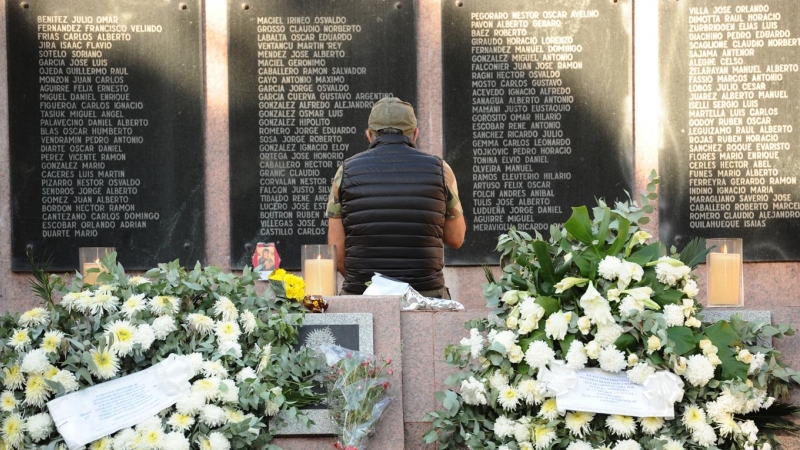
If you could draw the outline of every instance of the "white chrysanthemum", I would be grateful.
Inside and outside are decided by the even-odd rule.
[[[75,292],[70,292],[65,294],[60,304],[62,306],[70,312],[76,308],[77,303],[81,297],[81,293]]]
[[[255,316],[250,310],[246,310],[242,312],[239,320],[243,330],[247,334],[251,334],[256,329],[257,325],[257,321]]]
[[[703,409],[695,405],[689,405],[685,410],[681,420],[683,424],[689,431],[693,431],[697,429],[706,424],[706,415]]]
[[[694,386],[699,387],[705,386],[714,376],[714,367],[707,357],[703,355],[698,354],[690,356],[687,360],[687,368],[683,376],[688,382]]]
[[[648,435],[653,436],[660,430],[663,428],[665,422],[663,418],[657,417],[644,417],[639,419],[640,426],[643,432]]]
[[[583,343],[575,339],[571,344],[566,356],[566,366],[575,370],[580,370],[584,368],[588,361],[588,356]]]
[[[190,450],[191,446],[190,441],[185,437],[183,433],[177,432],[171,432],[164,435],[163,440],[163,449],[176,450]]]
[[[179,413],[187,415],[193,415],[200,411],[200,408],[206,404],[206,395],[202,392],[190,392],[189,394],[181,396],[176,403],[176,409]]]
[[[200,413],[198,417],[200,421],[209,427],[214,428],[226,423],[226,418],[224,410],[219,406],[212,404],[206,404],[200,408]]]
[[[593,340],[588,343],[585,346],[586,353],[589,358],[594,359],[599,358],[600,352],[602,348],[597,340]]]
[[[489,386],[495,390],[499,390],[503,387],[509,384],[509,378],[505,374],[498,370],[493,373],[489,378]]]
[[[123,450],[129,450],[134,448],[136,439],[138,438],[138,433],[131,428],[125,428],[117,433],[113,438],[112,444],[112,448],[116,450],[118,449]]]
[[[91,314],[96,314],[101,312],[112,313],[118,310],[119,304],[119,298],[116,296],[98,291],[90,300],[88,303],[88,308],[91,312]]]
[[[627,376],[630,381],[636,384],[643,384],[647,379],[651,375],[655,373],[655,368],[651,366],[646,362],[640,362],[635,365],[627,371]]]
[[[613,281],[617,278],[622,267],[622,263],[620,259],[609,255],[604,258],[600,263],[598,267],[598,272],[600,276],[609,281]]]
[[[681,261],[666,257],[661,257],[658,262],[655,270],[658,281],[671,287],[675,286],[677,282],[683,279],[691,272],[691,268],[685,265]]]
[[[236,376],[236,380],[241,383],[242,383],[249,379],[257,379],[258,376],[254,369],[250,367],[245,367],[239,371]]]
[[[472,405],[483,405],[487,404],[487,392],[484,384],[471,376],[468,380],[463,380],[461,384],[461,395],[465,403]]]
[[[48,353],[54,353],[58,351],[58,349],[62,342],[64,335],[64,333],[58,330],[50,330],[44,333],[44,337],[40,346],[41,349]]]
[[[155,336],[152,327],[148,324],[141,324],[137,326],[135,337],[135,343],[140,344],[142,350],[148,350],[151,346],[155,339]]]
[[[470,346],[470,354],[473,359],[476,359],[480,356],[483,349],[483,345],[485,340],[477,328],[472,328],[470,331],[470,338],[461,338],[460,344],[466,346]]]
[[[514,387],[506,385],[500,389],[497,400],[504,410],[509,411],[513,411],[517,406],[521,397]]]
[[[203,394],[206,399],[211,400],[216,399],[219,395],[219,386],[221,379],[214,377],[204,378],[197,380],[192,384],[191,391],[194,393],[198,393]]]
[[[559,415],[555,398],[549,398],[543,402],[537,416],[549,421],[555,420]]]
[[[506,416],[500,415],[496,420],[494,426],[494,432],[497,437],[501,439],[513,436],[516,423],[514,420],[510,419]]]
[[[572,315],[572,313],[570,312],[557,311],[559,312],[552,313],[547,319],[545,323],[545,332],[547,336],[555,340],[563,340],[567,333]]]
[[[128,279],[128,286],[139,286],[145,284],[149,284],[150,282],[149,278],[138,276],[133,276]]]
[[[107,349],[100,350],[94,349],[90,351],[91,357],[93,364],[89,368],[92,373],[97,377],[101,379],[108,379],[114,377],[118,373],[119,367],[119,361],[117,357],[110,349],[106,348]]]
[[[538,383],[536,380],[529,378],[522,378],[517,385],[517,390],[527,405],[540,405],[544,400],[539,390]]]
[[[711,425],[705,423],[697,429],[692,431],[692,439],[700,445],[704,447],[709,447],[715,444],[717,440],[717,436],[714,429]]]
[[[634,297],[628,295],[623,298],[620,304],[619,308],[620,314],[624,317],[629,317],[634,315],[638,312],[644,311],[645,306],[643,301]]]
[[[269,417],[275,416],[279,411],[280,410],[280,406],[276,403],[272,401],[268,401],[265,405],[265,415]]]
[[[514,331],[508,330],[504,330],[496,334],[492,340],[492,343],[500,343],[504,348],[506,353],[512,346],[516,344],[517,335]]]
[[[14,395],[12,391],[5,390],[0,396],[0,410],[7,412],[12,412],[17,406],[19,402]]]
[[[682,290],[690,299],[694,298],[699,294],[699,290],[695,281],[690,279],[686,281],[684,286]]]
[[[627,362],[624,354],[614,346],[610,345],[603,348],[600,352],[598,360],[602,369],[609,372],[617,373],[626,368]]]
[[[567,413],[565,417],[565,425],[572,436],[581,437],[590,432],[590,424],[594,417],[593,413],[579,411]]]
[[[595,334],[595,341],[602,347],[614,344],[624,331],[620,325],[615,323],[608,325],[599,325]]]
[[[238,341],[241,331],[237,323],[233,321],[218,321],[215,326],[215,333],[219,341],[223,341],[227,340],[232,341]]]
[[[194,417],[190,414],[185,414],[178,412],[174,412],[170,417],[167,422],[171,429],[176,431],[183,432],[188,431],[192,426],[195,422]],[[199,410],[199,405],[197,409]]]
[[[25,373],[31,373],[42,374],[47,370],[50,365],[50,361],[45,351],[41,349],[33,349],[24,356],[20,369]]]
[[[213,450],[230,450],[230,443],[226,437],[222,433],[218,432],[211,432],[209,435],[209,442]]]
[[[679,326],[684,326],[685,317],[683,313],[683,307],[680,305],[673,304],[669,304],[664,306],[664,317],[667,323],[667,327]]]
[[[49,413],[40,413],[32,416],[27,419],[27,430],[29,434],[34,441],[39,441],[49,436],[54,431],[54,423]]]
[[[215,361],[207,360],[203,362],[201,368],[203,375],[208,378],[212,377],[221,378],[227,378],[228,372],[226,368],[222,364],[219,360]]]
[[[732,413],[718,415],[714,420],[721,436],[730,436],[740,431],[739,427]]]
[[[28,329],[15,329],[10,337],[7,342],[9,346],[14,348],[14,350],[19,351],[24,350],[31,342]]]
[[[519,448],[519,450],[534,450],[534,447],[532,443],[528,441],[523,441],[521,442],[517,442],[517,444]]]
[[[536,340],[531,342],[525,354],[525,362],[532,368],[538,370],[543,368],[552,361],[555,359],[555,352],[548,346],[547,342],[540,340]]]
[[[233,380],[225,379],[220,382],[220,394],[218,400],[223,403],[239,403],[239,389]]]
[[[26,428],[26,422],[18,413],[12,413],[5,418],[0,429],[0,433],[2,436],[4,443],[10,448],[17,448],[22,442],[24,438],[24,432]]]
[[[215,316],[221,316],[223,321],[232,321],[236,320],[239,316],[238,310],[233,302],[228,298],[222,295],[215,303],[213,308]]]
[[[638,264],[623,260],[622,265],[620,269],[618,283],[618,288],[622,290],[626,289],[629,284],[633,281],[641,281],[644,273],[642,267]]]
[[[550,448],[550,445],[556,440],[557,436],[555,429],[542,425],[538,425],[534,427],[532,434],[533,442],[537,450],[542,450]]]
[[[144,448],[149,449],[159,449],[163,448],[163,443],[165,435],[164,430],[160,426],[157,428],[153,428],[142,431],[139,432],[141,441],[140,441]]]
[[[606,426],[611,432],[614,435],[625,438],[629,438],[636,433],[636,423],[635,419],[629,416],[617,415],[609,415],[606,420]]]
[[[129,319],[133,318],[136,313],[143,310],[147,309],[147,301],[144,293],[130,296],[128,299],[123,302],[120,309],[123,315],[124,315]]]
[[[112,450],[114,440],[110,436],[106,436],[101,438],[90,443],[88,447],[89,450]],[[138,440],[138,435],[137,438]]]
[[[174,319],[172,316],[165,315],[156,318],[153,322],[151,326],[154,333],[154,337],[159,340],[163,340],[167,338],[171,332],[178,330]]]
[[[42,409],[52,393],[43,376],[36,374],[30,374],[26,381],[25,388],[25,398],[23,404],[35,406]]]
[[[236,341],[224,340],[219,342],[219,353],[222,355],[231,355],[238,359],[242,357],[242,349],[241,345]]]
[[[116,320],[107,326],[106,336],[113,336],[113,343],[111,346],[111,350],[121,356],[127,355],[132,351],[136,341],[135,341],[136,329],[131,323],[126,320]]]
[[[162,421],[160,417],[156,416],[151,416],[136,425],[135,430],[140,433],[151,430],[156,429],[162,430]]]
[[[566,450],[594,450],[594,449],[591,444],[585,441],[581,440],[575,440],[577,441],[573,441],[567,446]]]
[[[642,448],[639,443],[635,441],[630,439],[625,440],[617,441],[613,449],[616,450],[641,450]]]
[[[514,426],[514,439],[519,442],[526,441],[530,440],[530,419],[527,417],[523,417],[517,421]]]
[[[520,318],[523,320],[529,319],[537,323],[544,317],[545,311],[543,307],[537,303],[533,297],[527,297],[520,303]]]
[[[18,320],[18,324],[23,327],[32,327],[45,326],[50,323],[50,316],[48,312],[45,308],[37,307],[23,313]]]
[[[206,335],[211,333],[213,331],[215,323],[213,319],[203,314],[197,313],[192,313],[187,316],[186,320],[189,326],[189,329],[202,335]]]
[[[180,299],[173,296],[165,296],[161,295],[155,297],[150,300],[149,305],[151,313],[157,316],[172,315],[176,314],[178,312],[180,305]]]
[[[77,391],[81,387],[76,377],[73,373],[68,370],[62,369],[50,380],[60,383],[64,389],[66,393]]]

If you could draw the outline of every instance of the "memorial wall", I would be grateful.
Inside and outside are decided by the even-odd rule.
[[[632,21],[630,1],[513,1],[484,2],[442,2],[444,159],[453,165],[468,226],[463,248],[446,251],[448,265],[497,264],[496,238],[513,226],[524,232],[548,234],[551,225],[564,223],[572,213],[571,206],[594,203],[596,197],[612,201],[631,189],[633,179],[631,25]]]
[[[661,3],[660,20],[661,94],[664,107],[664,145],[660,157],[660,169],[663,179],[661,195],[661,236],[666,242],[679,245],[694,237],[741,237],[745,240],[744,257],[751,261],[783,261],[800,259],[797,237],[800,230],[800,187],[798,181],[800,135],[794,128],[800,118],[800,68],[798,56],[800,45],[800,20],[795,2],[765,0],[755,2],[697,1]]]
[[[282,1],[242,3],[228,2],[229,46],[231,225],[231,266],[238,269],[248,264],[258,242],[274,242],[281,257],[283,268],[299,269],[301,245],[325,243],[327,238],[326,206],[333,177],[343,160],[366,149],[369,144],[364,134],[372,104],[381,98],[394,96],[416,104],[416,52],[413,2],[395,3],[353,0],[327,3],[321,8],[318,1]]]
[[[203,90],[200,1],[177,4],[154,0],[125,0],[112,2],[42,0],[8,4],[8,84],[12,214],[13,270],[28,270],[26,250],[51,261],[51,270],[77,269],[79,247],[103,246],[124,248],[126,267],[142,270],[178,257],[188,261],[203,260],[205,251],[204,213]]]

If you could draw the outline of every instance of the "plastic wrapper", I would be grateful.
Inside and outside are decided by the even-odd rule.
[[[329,367],[328,375],[326,376],[327,404],[332,420],[336,424],[339,438],[335,448],[351,450],[367,450],[368,438],[372,435],[382,414],[394,399],[388,393],[390,378],[393,372],[390,367],[391,361],[378,360],[371,354],[350,350],[339,346],[324,344],[319,348]]]
[[[405,311],[420,310],[438,311],[441,310],[465,310],[464,306],[457,301],[426,297],[415,290],[408,284],[385,276],[376,272],[370,285],[362,295],[400,295],[402,300],[401,309]]]

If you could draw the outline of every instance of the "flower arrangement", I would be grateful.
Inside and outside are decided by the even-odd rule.
[[[305,281],[299,276],[287,272],[283,269],[276,269],[269,275],[268,279],[274,292],[275,292],[277,296],[300,302],[305,298]]]
[[[173,405],[144,422],[88,444],[90,449],[186,449],[277,448],[268,444],[273,437],[265,422],[282,410],[295,417],[300,407],[319,401],[319,396],[312,391],[313,377],[319,366],[312,352],[294,349],[303,315],[298,304],[279,294],[256,295],[253,272],[246,268],[240,277],[226,273],[215,267],[184,269],[177,261],[160,265],[141,276],[127,276],[114,254],[101,261],[108,271],[98,275],[98,285],[85,285],[79,273],[70,284],[35,267],[33,288],[45,303],[18,316],[0,316],[0,376],[4,388],[0,394],[0,448],[66,448],[47,410],[46,403],[53,398],[148,368],[173,353],[186,356],[193,372],[190,392]],[[290,296],[302,283],[291,280]]]
[[[390,367],[391,360],[379,361],[372,355],[325,343],[319,348],[330,366],[325,379],[327,391],[327,405],[332,419],[339,431],[339,440],[334,447],[341,450],[363,450],[367,448],[368,437],[372,434],[381,415],[393,399],[388,396],[389,378],[394,372]]]
[[[591,219],[587,207],[574,207],[572,217],[561,227],[552,227],[549,240],[512,229],[500,237],[498,247],[505,265],[499,280],[488,271],[484,292],[491,315],[466,323],[471,336],[446,349],[446,359],[464,371],[448,378],[445,383],[461,389],[435,393],[444,408],[429,414],[433,429],[425,435],[425,443],[439,442],[438,448],[518,450],[565,449],[569,450],[710,449],[767,450],[779,446],[775,429],[798,429],[784,417],[799,412],[797,407],[776,402],[800,382],[800,374],[780,362],[778,351],[758,344],[758,338],[791,335],[794,328],[745,322],[738,317],[710,324],[701,321],[697,286],[691,272],[707,252],[702,241],[692,241],[679,254],[674,249],[668,254],[661,243],[648,243],[650,235],[640,228],[653,208],[648,201],[656,199],[657,176],[654,171],[641,208],[633,201],[615,203],[614,209],[599,200]],[[631,383],[643,384],[658,371],[665,371],[683,385],[674,399],[674,419],[595,413],[573,410],[559,412],[555,394],[548,386],[545,375],[556,366],[575,371],[599,367],[605,373],[625,374]]]

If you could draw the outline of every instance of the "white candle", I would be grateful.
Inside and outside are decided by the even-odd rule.
[[[708,300],[710,305],[738,305],[740,301],[741,255],[734,253],[726,253],[711,253],[708,276]]]
[[[335,295],[335,280],[334,261],[330,259],[324,259],[319,258],[315,259],[306,259],[304,265],[304,274],[306,287],[305,290],[307,295],[316,295],[331,296]]]
[[[104,270],[98,260],[94,262],[88,262],[83,264],[83,269],[82,273],[84,277],[83,280],[84,284],[95,285],[100,272],[86,273],[90,269],[100,269],[100,271]]]

